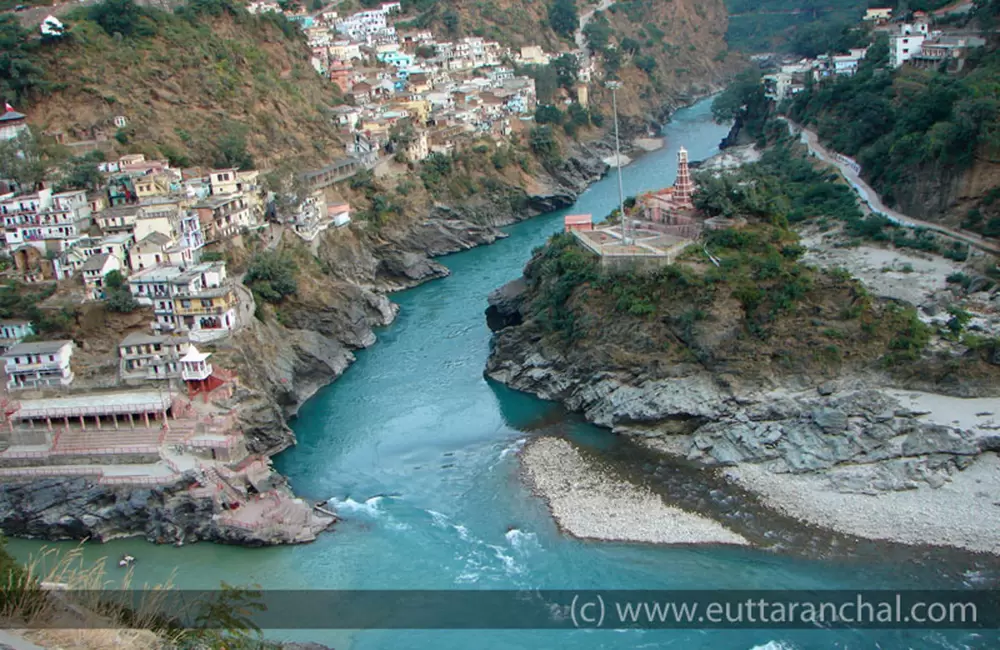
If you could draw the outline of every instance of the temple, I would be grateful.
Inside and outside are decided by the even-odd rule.
[[[639,195],[633,208],[626,208],[627,241],[622,241],[622,224],[591,224],[590,215],[569,215],[564,218],[564,230],[574,236],[579,243],[599,256],[602,266],[634,269],[638,267],[652,268],[673,263],[685,249],[699,239],[703,231],[738,226],[740,222],[720,217],[707,218],[696,209],[693,201],[696,187],[691,175],[688,151],[681,146],[677,154],[677,172],[673,186]]]
[[[638,197],[636,202],[639,212],[636,216],[641,223],[641,228],[692,239],[697,238],[701,231],[700,221],[693,203],[694,184],[691,178],[687,149],[681,147],[678,152],[678,162],[677,173],[674,185],[654,192],[649,192]]]

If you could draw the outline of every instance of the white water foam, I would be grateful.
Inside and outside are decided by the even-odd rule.
[[[362,502],[357,501],[349,497],[343,500],[331,499],[327,502],[334,507],[337,512],[349,512],[366,515],[370,517],[377,517],[385,513],[379,505],[386,498],[380,495],[366,499]]]
[[[754,646],[749,650],[796,650],[796,646],[783,641],[769,641],[763,645]]]
[[[527,441],[527,438],[521,438],[516,440],[513,444],[505,448],[501,451],[499,455],[499,459],[503,459],[509,455],[519,452],[523,448]]]
[[[527,533],[516,528],[513,528],[506,533],[505,537],[512,548],[524,555],[530,549],[539,547],[536,533]]]

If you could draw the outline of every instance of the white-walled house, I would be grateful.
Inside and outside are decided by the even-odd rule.
[[[30,321],[18,319],[9,319],[5,320],[0,320],[0,354],[21,342],[25,338],[34,334],[34,328]]]
[[[174,242],[169,237],[159,232],[152,232],[129,249],[129,265],[132,270],[139,271],[151,267],[158,266],[167,262],[169,258],[168,250]]]
[[[90,256],[81,269],[84,284],[90,299],[95,300],[103,298],[105,294],[105,276],[112,271],[121,271],[122,265],[118,258],[106,253]]]
[[[141,380],[165,380],[180,376],[180,357],[186,353],[189,343],[185,337],[160,334],[137,333],[129,334],[119,345],[120,371],[122,379]]]
[[[906,23],[899,25],[899,32],[890,39],[890,58],[892,67],[899,67],[906,61],[915,56],[920,54],[923,42],[928,38],[929,30],[927,21],[918,21],[911,24]]]
[[[0,356],[4,362],[8,390],[28,389],[50,386],[65,386],[71,383],[74,377],[71,367],[71,361],[74,345],[71,340],[59,340],[17,344]]]

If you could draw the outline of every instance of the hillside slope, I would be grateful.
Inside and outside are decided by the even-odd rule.
[[[259,166],[294,156],[308,162],[326,161],[343,151],[326,111],[338,102],[335,87],[321,79],[310,66],[307,44],[292,24],[275,16],[257,17],[220,2],[210,10],[190,11],[183,16],[152,9],[142,9],[138,29],[128,36],[114,36],[114,27],[102,26],[79,11],[68,20],[72,30],[72,40],[40,49],[38,57],[53,91],[37,97],[25,108],[34,124],[45,130],[64,131],[70,140],[85,140],[103,135],[114,139],[119,149],[133,149],[172,159],[176,163],[239,163],[243,145]],[[129,125],[120,131],[112,124],[115,116],[125,116]]]

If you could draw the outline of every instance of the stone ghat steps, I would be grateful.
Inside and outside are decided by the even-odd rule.
[[[60,432],[54,440],[53,451],[59,451],[126,448],[138,446],[158,446],[162,444],[181,444],[194,430],[190,428],[174,429],[167,430],[151,429],[121,430],[86,430],[74,429]]]

